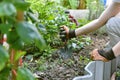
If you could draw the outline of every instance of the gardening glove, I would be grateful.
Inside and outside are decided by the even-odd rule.
[[[106,62],[115,58],[114,52],[113,52],[112,48],[106,48],[102,49],[98,50],[99,49],[94,49],[91,53],[91,58],[94,60],[100,60]]]
[[[108,62],[110,60],[108,60],[99,54],[98,49],[94,49],[91,53],[90,51],[91,59],[94,60],[99,60],[104,62]]]
[[[68,30],[70,29],[66,26],[61,26],[60,29],[60,37],[63,42],[64,42],[74,37],[76,37],[75,34],[75,30]]]

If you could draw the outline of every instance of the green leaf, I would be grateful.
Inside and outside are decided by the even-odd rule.
[[[31,72],[26,68],[18,68],[17,75],[17,80],[35,80],[35,79]]]
[[[12,15],[16,13],[16,9],[13,4],[7,2],[3,2],[1,3],[0,4],[0,16],[8,16]]]
[[[9,47],[16,49],[16,50],[20,50],[23,49],[24,43],[22,39],[21,41],[21,39],[17,33],[15,29],[13,30],[12,30],[7,33],[7,41],[11,46]]]
[[[19,37],[16,41],[15,39],[15,42],[11,44],[11,47],[17,50],[19,50],[23,49],[24,45],[24,43]]]
[[[17,9],[19,10],[23,10],[23,11],[28,9],[30,5],[30,3],[26,2],[23,0],[15,0],[14,4]]]
[[[35,45],[40,49],[41,49],[45,48],[46,44],[45,46],[45,41],[44,41],[42,36],[40,34],[35,26],[27,22],[18,22],[20,23],[16,24],[16,29],[18,34],[23,41],[29,44],[31,44],[31,42],[35,42]]]
[[[35,17],[33,13],[27,12],[27,15],[33,23],[35,22],[39,22],[38,18]]]
[[[3,46],[0,45],[0,72],[5,66],[5,65],[8,60],[9,56],[7,52],[3,47]]]
[[[10,75],[10,68],[7,67],[1,71],[0,74],[0,80],[8,80]]]
[[[13,44],[16,40],[18,40],[19,37],[17,33],[16,34],[16,30],[11,30],[13,31],[9,31],[7,34],[7,41],[9,44]]]
[[[11,27],[11,25],[9,24],[0,24],[0,32],[1,30],[3,34],[8,32]]]
[[[26,53],[27,52],[21,51],[17,51],[17,53],[15,55],[15,60],[16,62],[19,58],[20,60],[20,57],[24,56]]]
[[[17,21],[16,16],[9,16],[5,17],[5,18],[10,25],[11,23],[11,25],[15,23],[16,23],[16,19]],[[13,27],[14,26],[12,26],[12,27]]]
[[[44,33],[48,32],[47,31],[45,26],[39,23],[37,24],[38,30],[39,30],[43,32]]]

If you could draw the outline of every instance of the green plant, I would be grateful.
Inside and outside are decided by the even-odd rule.
[[[103,5],[100,1],[101,0],[86,0],[87,4],[86,3],[88,10],[89,8],[89,15],[88,19],[91,20],[98,18],[103,10],[104,10],[104,6]],[[94,6],[91,6],[92,5]]]
[[[64,6],[65,8],[72,9],[76,9],[79,5],[79,0],[60,0],[63,7]]]
[[[120,68],[118,67],[115,73],[115,77],[116,75],[115,79],[118,80],[120,79]]]
[[[5,50],[7,49],[1,45],[0,46],[0,64],[1,62],[0,71],[0,80],[35,80],[35,79],[30,71],[26,68],[22,66],[21,57],[25,55],[26,53],[25,51],[21,51],[25,43],[30,44],[32,43],[30,42],[34,42],[36,46],[40,49],[44,49],[45,47],[45,42],[35,26],[32,24],[24,20],[24,13],[29,7],[30,5],[31,4],[22,0],[3,0],[1,1],[0,2],[0,30],[2,34],[7,34],[7,42],[9,45],[9,50]]]
[[[53,49],[59,47],[57,46],[61,46],[61,44],[63,44],[60,39],[59,36],[59,29],[61,25],[66,25],[71,27],[69,28],[74,28],[76,27],[74,23],[70,22],[67,14],[64,13],[65,9],[57,3],[55,1],[43,0],[26,0],[31,3],[31,7],[29,8],[31,8],[33,13],[32,14],[34,17],[34,20],[37,20],[34,24],[36,25],[39,31],[43,36],[46,41],[47,45],[49,46],[48,48],[43,50],[43,51],[38,50],[37,52],[44,53],[43,55],[49,55],[47,54],[52,53]],[[35,47],[34,45],[34,43],[32,44],[31,43],[30,48],[35,48],[33,49],[30,50],[34,50],[33,53],[36,49]],[[33,15],[36,15],[36,13],[39,19],[39,21],[36,19],[35,18],[37,18]],[[30,19],[32,18],[28,18],[29,21],[34,21]],[[31,46],[32,45],[33,45],[34,47]]]
[[[51,0],[52,1],[46,0],[26,0],[31,3],[31,7],[30,7],[32,10],[32,15],[34,16],[34,20],[36,20],[34,23],[37,27],[39,31],[43,36],[46,42],[46,43],[48,46],[46,49],[42,50],[37,49],[37,47],[33,44],[35,43],[33,43],[29,45],[25,45],[27,46],[25,50],[26,50],[31,53],[38,53],[33,56],[40,56],[40,57],[42,56],[47,57],[53,53],[56,49],[60,49],[59,48],[64,46],[64,45],[63,41],[62,43],[59,37],[59,31],[60,33],[59,29],[61,25],[65,25],[69,27],[71,29],[75,29],[76,27],[75,23],[70,22],[68,16],[69,15],[64,13],[65,10],[66,9],[61,6],[60,5],[60,4],[56,2]],[[86,39],[81,39],[84,37],[80,37],[80,39],[69,40],[71,41],[69,42],[68,43],[68,47],[73,47],[73,50],[79,50],[86,45],[90,43],[90,40],[87,41]],[[85,24],[88,23],[88,20],[84,19],[80,20],[79,19],[80,25],[81,26]],[[36,19],[35,18],[37,18],[33,15],[38,15],[37,16],[39,20],[39,21]],[[28,18],[29,21],[34,21],[30,19],[32,18]],[[76,44],[76,46],[73,45]]]
[[[120,76],[120,72],[117,72],[116,76],[117,74],[117,77]]]

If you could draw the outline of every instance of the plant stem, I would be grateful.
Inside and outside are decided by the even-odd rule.
[[[15,54],[18,52],[14,49],[11,49],[10,52],[10,61],[13,66],[12,69],[12,80],[16,80],[17,72],[17,71],[19,64],[19,60],[15,61],[14,58],[15,60]],[[18,9],[17,13],[17,17],[16,15],[17,22],[20,22],[24,20],[24,12],[23,11],[19,11]],[[20,64],[21,66],[21,61]]]

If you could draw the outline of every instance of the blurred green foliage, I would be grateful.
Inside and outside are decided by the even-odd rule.
[[[26,54],[26,52],[22,51],[24,52],[20,51],[23,49],[25,43],[26,44],[31,44],[31,42],[34,42],[37,48],[41,49],[45,48],[45,42],[42,36],[39,32],[35,25],[24,20],[19,21],[18,17],[21,18],[23,13],[25,15],[27,15],[22,12],[26,12],[29,9],[30,5],[30,3],[26,2],[23,0],[2,0],[0,3],[0,31],[2,35],[5,34],[7,34],[7,42],[9,45],[9,49],[4,46],[1,43],[0,46],[0,64],[1,62],[0,71],[0,80],[27,80],[27,79],[31,80],[35,80],[34,76],[32,76],[32,74],[28,69],[21,67],[18,68],[19,62],[18,63],[19,58],[20,58]],[[18,73],[17,74],[16,78],[12,77],[15,75],[11,75],[14,70],[14,73]],[[12,60],[11,58],[12,56]]]
[[[100,0],[86,0],[87,5],[86,3],[87,7],[88,11],[89,9],[89,15],[88,20],[92,20],[98,18],[104,9],[104,7],[103,3],[100,2]],[[92,6],[91,7],[91,5],[92,5]]]
[[[62,6],[63,6],[69,9],[77,9],[79,5],[80,1],[79,3],[79,0],[60,0]]]

